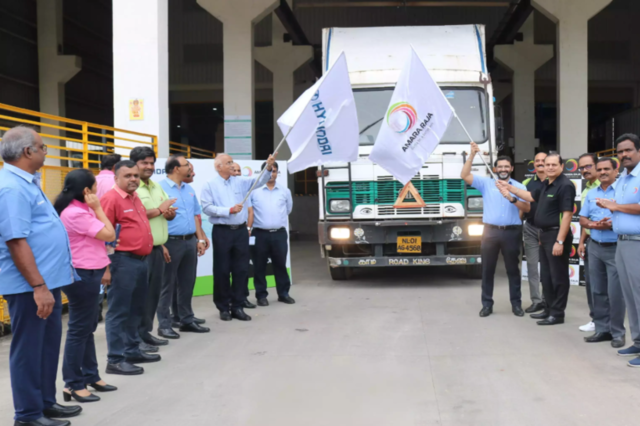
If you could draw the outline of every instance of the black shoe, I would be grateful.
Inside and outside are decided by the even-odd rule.
[[[257,305],[263,307],[269,306],[269,303],[267,299],[266,298],[262,298],[257,300]]]
[[[78,415],[82,412],[82,407],[78,406],[63,406],[56,403],[50,407],[43,409],[43,415],[48,418],[69,418],[74,417]]]
[[[171,326],[173,328],[180,328],[182,325],[183,324],[179,321],[172,321]]]
[[[545,310],[546,309],[546,305],[543,303],[534,303],[525,310],[526,313],[534,313]]]
[[[70,426],[71,422],[64,420],[57,420],[48,418],[43,416],[39,419],[27,422],[17,421],[14,422],[14,426]]]
[[[233,308],[231,312],[231,316],[236,319],[243,321],[250,321],[251,317],[244,312],[242,308]]]
[[[141,351],[148,353],[154,353],[159,351],[159,349],[157,346],[153,346],[144,342],[141,342],[139,345],[140,352]]]
[[[231,321],[232,319],[231,313],[228,311],[221,311],[220,314],[220,319],[224,321]]]
[[[203,327],[195,323],[191,323],[191,324],[182,325],[180,328],[180,331],[183,332],[206,333],[210,331],[211,330],[207,327]]]
[[[256,305],[250,302],[246,298],[242,305],[243,308],[251,309],[255,309],[256,307]]]
[[[492,308],[490,307],[483,307],[480,312],[479,315],[481,317],[486,317],[492,314]]]
[[[107,364],[106,370],[105,370],[107,374],[128,375],[139,375],[144,373],[144,369],[142,367],[136,366],[128,362],[123,361],[123,362],[116,364]]]
[[[160,339],[155,337],[150,334],[146,334],[148,335],[142,338],[142,340],[146,343],[153,346],[164,346],[169,344],[168,340],[164,339]]]
[[[157,362],[161,360],[161,356],[157,354],[149,354],[142,352],[136,356],[126,357],[126,362],[131,364],[150,363]]]
[[[295,301],[292,297],[288,296],[281,296],[283,297],[278,297],[278,301],[287,304],[295,304]]]
[[[96,383],[92,383],[87,385],[95,389],[96,391],[101,392],[109,392],[116,391],[118,388],[115,386],[107,384],[105,385],[100,385]]]
[[[171,328],[166,328],[168,329],[158,329],[158,335],[165,338],[170,339],[179,339],[180,335],[177,333]]]
[[[549,317],[549,313],[546,311],[544,311],[539,313],[533,314],[531,314],[530,317],[534,319],[547,319],[545,318]]]
[[[81,403],[96,402],[100,400],[101,399],[99,396],[91,394],[88,396],[84,397],[77,394],[74,390],[70,390],[69,392],[65,391],[63,391],[63,398],[65,402],[70,402],[72,398]]]
[[[520,306],[513,306],[512,309],[513,314],[519,317],[523,317],[525,313]]]
[[[560,318],[552,316],[548,316],[547,318],[540,321],[537,321],[537,325],[545,326],[550,325],[564,324],[564,318]]]
[[[625,337],[624,335],[622,336],[613,338],[613,339],[611,342],[611,346],[614,348],[620,348],[625,346]]]
[[[584,338],[584,341],[588,343],[594,343],[598,342],[611,341],[613,340],[613,336],[608,332],[596,332],[596,333],[590,336]]]
[[[201,325],[207,322],[206,321],[206,320],[195,317],[193,318],[193,322],[199,325]]]

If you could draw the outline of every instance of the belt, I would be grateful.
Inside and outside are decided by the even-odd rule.
[[[489,224],[485,224],[488,228],[504,230],[521,229],[522,226],[520,225],[514,225],[500,226]]]
[[[611,242],[607,243],[603,242],[599,242],[591,238],[590,241],[599,245],[600,246],[605,247],[609,247],[616,246],[617,244],[617,242]]]
[[[247,227],[246,226],[246,222],[238,225],[214,224],[214,228],[218,227],[221,228],[226,228],[232,230],[236,230]]]
[[[280,231],[286,229],[283,227],[275,229],[274,229],[254,228],[254,231],[259,230],[257,231],[271,232],[271,233]]]
[[[553,227],[540,228],[539,227],[540,231],[544,232],[558,230],[561,228],[558,226]]]
[[[131,258],[142,261],[146,259],[147,256],[142,256],[134,254],[130,252],[118,251],[116,251],[115,254],[119,254],[123,256]]]
[[[195,234],[189,234],[187,235],[169,235],[168,239],[179,240],[189,240],[195,237]]]
[[[618,238],[619,241],[640,241],[640,235],[619,235]]]

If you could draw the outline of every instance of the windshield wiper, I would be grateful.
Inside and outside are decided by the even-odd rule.
[[[359,135],[361,135],[366,131],[377,124],[378,123],[384,119],[384,117],[383,117],[379,119],[365,127],[364,129],[360,131]]]

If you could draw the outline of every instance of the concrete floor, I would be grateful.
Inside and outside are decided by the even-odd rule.
[[[220,322],[209,296],[194,299],[195,314],[206,319],[213,332],[205,335],[187,335],[161,349],[162,362],[145,366],[145,375],[133,377],[102,376],[121,390],[102,395],[102,401],[83,405],[84,412],[72,421],[72,425],[199,425],[412,426],[443,425],[452,426],[599,425],[636,425],[640,414],[640,370],[630,369],[608,344],[585,344],[577,327],[587,321],[585,289],[572,286],[566,324],[547,328],[536,326],[534,320],[511,315],[504,272],[497,278],[495,314],[485,319],[479,318],[480,283],[446,268],[374,269],[358,273],[351,282],[331,282],[315,242],[295,242],[292,272],[296,283],[291,294],[299,302],[291,307],[277,302],[271,295],[272,306],[251,311],[253,322]],[[0,426],[12,425],[12,404],[8,368],[9,338],[0,339]],[[105,364],[106,344],[103,323],[95,333],[102,370]]]

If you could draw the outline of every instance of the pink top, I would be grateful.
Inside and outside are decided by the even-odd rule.
[[[104,268],[111,263],[107,255],[104,242],[94,238],[105,226],[96,216],[93,210],[86,204],[73,200],[67,208],[63,210],[60,216],[62,222],[68,233],[72,257],[72,263],[75,268],[80,269],[96,270]]]
[[[102,170],[96,177],[97,186],[97,190],[96,194],[99,199],[107,192],[112,189],[115,184],[114,180],[115,176],[114,172],[107,170]]]

